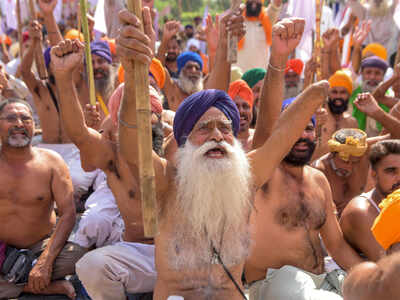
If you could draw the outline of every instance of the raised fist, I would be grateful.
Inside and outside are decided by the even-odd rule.
[[[54,71],[55,76],[60,75],[68,75],[72,76],[73,71],[77,68],[83,63],[84,51],[84,45],[78,40],[65,40],[60,42],[57,46],[54,46],[51,50],[51,66],[53,73]]]
[[[274,25],[272,29],[272,37],[271,54],[273,53],[280,56],[287,56],[296,49],[302,37],[303,31],[304,33],[305,20],[300,18],[286,18],[279,22]]]

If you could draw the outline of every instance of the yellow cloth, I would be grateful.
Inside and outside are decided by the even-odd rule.
[[[266,41],[267,45],[271,45],[272,41],[272,25],[267,13],[266,14],[266,9],[262,9],[258,17],[247,17],[244,10],[243,14],[247,21],[257,22],[255,21],[257,21],[261,23],[263,27],[265,34]],[[239,41],[238,46],[239,50],[243,48],[245,41],[245,36]]]
[[[64,38],[67,39],[73,40],[75,39],[79,39],[82,43],[84,40],[83,34],[78,31],[79,30],[74,29],[70,29],[65,35]]]
[[[345,161],[349,160],[350,156],[360,157],[364,155],[368,147],[366,140],[367,135],[364,131],[357,129],[351,129],[360,132],[364,135],[361,139],[355,138],[350,135],[346,137],[345,145],[336,140],[336,136],[338,132],[343,130],[336,131],[328,142],[330,152],[338,152],[340,158]]]
[[[379,206],[381,209],[380,215],[376,218],[371,230],[375,238],[380,245],[386,250],[395,243],[400,242],[400,224],[399,220],[400,216],[400,189],[398,189],[381,202]]]
[[[353,90],[353,85],[352,80],[350,76],[348,76],[346,72],[342,70],[337,70],[329,79],[329,83],[331,88],[336,87],[345,87],[349,94],[350,95],[352,94]]]
[[[385,48],[385,47],[378,43],[372,43],[370,44],[369,44],[363,49],[362,54],[362,58],[365,58],[368,51],[369,52],[370,52],[386,61],[387,59],[387,51]]]

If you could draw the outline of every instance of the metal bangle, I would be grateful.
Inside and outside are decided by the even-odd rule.
[[[120,112],[118,112],[118,119],[120,124],[128,128],[135,129],[137,129],[137,125],[131,124],[128,123],[122,120],[120,116]]]
[[[268,65],[271,69],[276,71],[279,72],[283,72],[286,70],[286,66],[285,68],[278,68],[274,66],[270,63]]]

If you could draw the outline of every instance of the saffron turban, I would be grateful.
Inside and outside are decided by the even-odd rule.
[[[345,87],[349,94],[350,96],[352,93],[353,89],[353,85],[351,77],[346,74],[346,72],[342,70],[337,70],[329,79],[329,83],[331,88],[336,87]]]
[[[400,242],[400,229],[399,225],[400,207],[400,189],[398,189],[381,202],[379,206],[381,209],[380,215],[376,218],[371,230],[377,242],[386,250],[391,246],[396,243]]]
[[[332,152],[338,152],[339,157],[344,161],[348,161],[351,156],[360,157],[364,155],[367,150],[368,146],[366,140],[367,136],[365,132],[359,129],[349,128],[345,128],[337,131],[333,134],[331,139],[327,142],[331,153]]]
[[[246,81],[250,88],[252,88],[261,80],[263,80],[266,74],[266,70],[262,68],[254,68],[245,72],[242,77],[242,80]]]
[[[110,64],[112,63],[112,58],[110,48],[108,42],[100,40],[101,41],[95,41],[90,44],[91,49],[91,53],[99,56],[103,58]]]
[[[362,60],[361,67],[362,70],[367,67],[373,67],[378,68],[386,72],[386,71],[389,66],[387,62],[381,58],[377,56],[371,56]]]
[[[385,48],[385,47],[378,43],[370,43],[372,44],[368,44],[363,50],[362,53],[362,57],[365,58],[367,53],[370,52],[374,55],[377,56],[386,61],[387,59],[387,52]]]
[[[158,86],[162,89],[164,86],[166,78],[166,75],[165,70],[162,64],[158,59],[154,58],[153,58],[149,68],[149,73],[155,80]],[[120,83],[124,82],[124,70],[121,64],[118,69],[118,79]]]
[[[124,83],[121,83],[114,91],[109,100],[108,105],[108,110],[109,108],[111,118],[114,125],[117,125],[118,121],[118,113],[119,109],[122,99],[124,87]],[[156,114],[161,115],[162,111],[163,111],[160,97],[157,91],[151,86],[149,86],[149,92],[151,107],[151,111]]]
[[[79,30],[74,29],[70,29],[65,35],[64,38],[67,39],[73,40],[78,39],[83,42],[84,40],[83,34],[78,31]]]
[[[174,118],[173,129],[175,138],[177,142],[178,146],[183,146],[195,125],[205,112],[212,107],[215,107],[225,114],[228,119],[232,121],[232,126],[234,135],[237,136],[238,130],[239,130],[240,118],[239,112],[235,104],[229,96],[224,91],[218,90],[203,90],[188,97],[180,104]]]
[[[108,43],[110,50],[110,51],[112,55],[116,55],[116,48],[115,39],[110,39],[106,37],[104,37],[100,40],[106,41]]]
[[[299,59],[292,59],[288,60],[286,65],[285,74],[289,72],[290,71],[292,71],[299,75],[301,75],[304,65],[304,63]]]
[[[0,42],[3,43],[4,41],[4,44],[9,46],[13,43],[12,42],[9,36],[5,35],[1,35],[0,38]]]
[[[247,102],[252,109],[254,97],[252,91],[248,85],[244,80],[238,80],[233,82],[232,82],[229,87],[228,93],[232,100],[237,96],[238,96]]]
[[[281,111],[282,112],[290,106],[296,99],[296,97],[292,97],[294,98],[289,98],[283,101]],[[316,125],[316,121],[315,116],[312,116],[311,121],[312,122],[315,127]]]
[[[194,52],[187,51],[182,53],[178,56],[177,60],[178,74],[186,64],[187,62],[192,61],[193,61],[199,64],[201,70],[203,70],[203,61],[200,55]]]

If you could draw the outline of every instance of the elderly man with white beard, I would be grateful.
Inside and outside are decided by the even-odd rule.
[[[159,206],[159,232],[155,238],[156,251],[155,258],[158,275],[153,299],[162,300],[177,294],[187,300],[196,299],[217,299],[228,300],[245,299],[240,282],[244,262],[249,250],[249,216],[251,212],[251,198],[252,192],[268,181],[271,175],[297,139],[314,112],[326,97],[328,84],[322,81],[308,89],[283,113],[270,137],[262,146],[246,155],[236,138],[239,128],[239,113],[233,101],[225,92],[218,90],[206,90],[191,95],[182,102],[176,113],[174,123],[174,136],[179,147],[175,162],[158,157],[153,151],[153,161],[155,170],[157,202]],[[118,173],[111,174],[109,182],[117,197],[127,202],[138,201],[138,178],[137,169],[138,165],[136,115],[136,98],[125,93],[120,112],[119,140],[121,157],[117,163]],[[131,14],[126,14],[124,20],[125,24],[117,41],[117,46],[120,51],[122,63],[129,67],[132,60],[149,63],[150,59],[148,31],[144,34],[137,31],[137,18]],[[304,22],[297,25],[297,31],[288,33],[288,27],[294,29],[293,21],[288,20],[274,28],[274,34],[280,38],[282,44],[288,43],[292,38],[299,42],[304,26]],[[226,60],[226,30],[220,30],[219,40],[225,46],[217,60]],[[220,24],[220,29],[226,26],[226,20]]]

